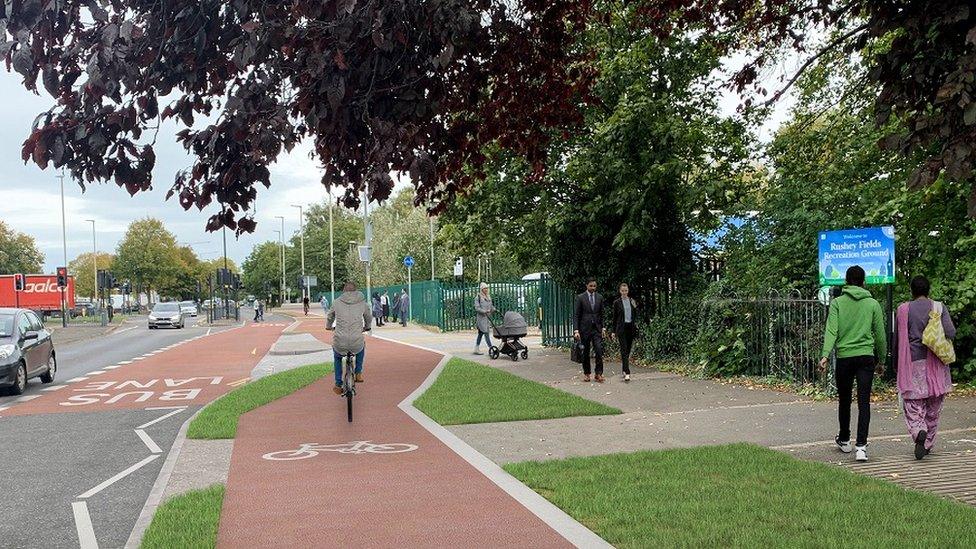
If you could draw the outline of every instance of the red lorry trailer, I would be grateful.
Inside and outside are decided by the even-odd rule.
[[[23,291],[15,292],[14,275],[0,275],[0,307],[19,307],[47,313],[61,311],[61,291],[57,284],[57,275],[35,274],[25,275],[25,287]],[[65,296],[68,310],[73,309],[75,305],[73,276],[69,276]]]

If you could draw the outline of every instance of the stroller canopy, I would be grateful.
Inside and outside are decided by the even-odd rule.
[[[514,311],[509,311],[504,314],[502,323],[495,326],[496,337],[509,336],[524,336],[527,331],[527,323],[523,316]]]

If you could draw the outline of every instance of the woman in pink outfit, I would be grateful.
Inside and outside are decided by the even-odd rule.
[[[929,454],[933,445],[945,396],[952,389],[949,368],[922,343],[922,334],[929,321],[929,313],[936,304],[929,297],[930,283],[924,276],[915,276],[910,283],[913,300],[898,306],[896,321],[897,385],[904,402],[904,413],[909,432],[915,444],[915,458],[920,459]],[[946,309],[943,305],[941,320],[946,337],[953,340],[956,330]]]

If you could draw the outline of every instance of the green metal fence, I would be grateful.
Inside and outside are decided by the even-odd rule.
[[[474,302],[479,290],[478,284],[455,284],[429,280],[411,283],[412,309],[412,320],[418,323],[439,328],[444,331],[457,331],[475,328],[475,317]],[[519,281],[489,283],[489,293],[498,312],[495,318],[498,322],[504,312],[515,311],[523,315],[530,326],[539,325],[540,297],[540,281]],[[399,294],[406,284],[373,287],[370,292],[377,293],[388,292],[392,306],[394,294]]]
[[[573,331],[572,323],[573,301],[576,295],[569,289],[564,287],[547,275],[543,275],[538,284],[541,297],[541,325],[543,345],[548,346],[571,346]]]

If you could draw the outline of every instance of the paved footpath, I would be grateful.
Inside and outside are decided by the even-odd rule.
[[[113,360],[78,377],[42,387],[0,412],[0,461],[3,465],[5,499],[0,497],[0,547],[33,548],[119,548],[127,543],[182,423],[203,405],[246,381],[252,369],[288,324],[282,321],[199,334],[184,341],[171,342],[163,331],[141,334],[145,340],[163,347],[120,361],[113,352],[97,353],[93,357]],[[110,336],[105,343],[120,342],[119,336]]]
[[[441,355],[377,338],[368,338],[364,384],[357,386],[353,423],[346,421],[345,401],[331,393],[331,376],[241,417],[234,446],[218,536],[218,547],[559,547],[570,546],[568,541],[397,406],[421,385],[442,359]],[[331,445],[359,443],[409,445],[410,451],[387,453],[321,451],[304,459],[284,460],[268,459],[268,454],[298,449],[304,443]],[[331,339],[320,318],[305,320],[297,330],[307,332],[328,343]]]

